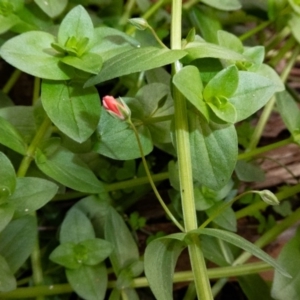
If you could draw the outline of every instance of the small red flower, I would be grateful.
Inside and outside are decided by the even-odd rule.
[[[117,100],[112,96],[104,96],[103,99],[103,105],[107,112],[111,114],[113,116],[121,120],[126,120],[130,118],[131,114],[131,112],[129,108],[124,101],[120,98],[119,97],[119,101]]]

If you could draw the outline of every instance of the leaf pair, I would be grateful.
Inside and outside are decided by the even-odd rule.
[[[189,234],[206,235],[212,237],[214,237],[234,245],[248,252],[270,264],[284,276],[289,276],[283,267],[276,262],[273,258],[268,255],[259,248],[236,234],[222,230],[204,228],[206,229],[198,229],[186,234],[184,233],[173,234],[162,238],[157,239],[150,243],[145,252],[145,272],[151,289],[157,300],[169,300],[173,299],[172,292],[172,279],[176,262],[179,255],[186,246],[185,240],[187,239]]]
[[[82,6],[77,6],[66,15],[59,28],[57,39],[49,33],[37,31],[32,31],[21,34],[7,41],[1,48],[1,55],[5,60],[19,69],[37,77],[55,80],[64,80],[72,78],[75,73],[74,68],[85,72],[97,74],[101,68],[102,62],[101,56],[95,53],[90,53],[89,50],[92,46],[94,42],[94,30],[92,22],[88,14]],[[23,45],[22,49],[18,45]]]

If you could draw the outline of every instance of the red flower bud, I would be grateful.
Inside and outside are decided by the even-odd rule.
[[[104,96],[103,99],[103,105],[107,112],[111,114],[113,116],[121,120],[126,120],[130,118],[131,114],[131,112],[129,108],[124,101],[120,98],[119,97],[119,101],[117,100],[112,96]]]

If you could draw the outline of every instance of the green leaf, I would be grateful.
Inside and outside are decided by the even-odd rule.
[[[50,0],[52,1],[46,0],[34,0],[34,1],[48,16],[52,18],[56,17],[62,13],[66,7],[68,3],[68,0]]]
[[[129,160],[141,157],[141,155],[135,135],[133,131],[129,126],[127,122],[117,119],[111,116],[106,110],[102,109],[101,114],[100,122],[98,128],[98,142],[94,148],[97,152],[103,155],[114,159],[121,160]],[[149,154],[152,150],[153,146],[150,133],[148,127],[141,125],[136,127],[138,131],[144,154],[145,155]],[[122,99],[127,103],[126,98]]]
[[[15,209],[13,204],[7,203],[8,202],[0,204],[0,232],[4,229],[11,220],[14,214]],[[1,287],[1,283],[0,285]]]
[[[184,63],[189,63],[194,60],[196,59],[203,58],[215,58],[227,60],[238,61],[246,61],[246,59],[243,55],[239,53],[218,45],[213,44],[204,42],[200,42],[196,41],[198,42],[189,43],[185,49],[183,49],[187,52],[187,56],[184,59]]]
[[[55,42],[55,37],[47,32],[35,31],[31,31],[16,36],[8,40],[0,49],[0,54],[5,61],[17,68],[31,75],[42,78],[53,80],[65,80],[70,79],[73,75],[73,70],[69,67],[60,63],[61,57],[51,48],[51,44]]]
[[[83,263],[86,265],[90,265],[90,266],[98,264],[104,260],[110,255],[113,250],[111,243],[107,242],[108,241],[101,239],[97,238],[95,239],[89,239],[85,240],[79,244],[79,245],[83,246],[86,250],[86,256],[87,256]]]
[[[194,5],[190,10],[189,13],[189,17],[191,21],[193,26],[200,32],[205,41],[212,43],[217,44],[217,34],[218,30],[220,30],[222,26],[219,18],[215,10],[209,7],[203,6],[198,6]]]
[[[202,0],[201,2],[205,3],[205,4],[218,9],[226,11],[237,10],[241,8],[241,5],[239,1],[237,0]]]
[[[99,193],[103,192],[104,188],[103,184],[98,180],[94,174],[82,160],[78,156],[71,152],[61,147],[58,150],[51,154],[47,154],[47,149],[37,149],[35,160],[38,167],[41,171],[50,177],[66,186],[75,190],[87,193]]]
[[[256,74],[261,75],[269,79],[273,82],[276,87],[276,92],[280,92],[285,90],[285,86],[283,82],[280,77],[275,70],[268,65],[266,64],[261,64],[255,71]]]
[[[199,71],[196,67],[192,66],[187,66],[183,68],[173,76],[173,82],[178,89],[186,98],[189,101],[201,112],[207,121],[209,120],[209,113],[208,108],[206,104],[203,100],[202,92],[203,90],[203,86]]]
[[[13,203],[15,207],[16,211],[19,215],[25,214],[29,214],[37,210],[42,207],[54,197],[58,190],[58,186],[52,182],[44,179],[39,178],[27,177],[22,178],[17,178],[16,187],[15,191],[8,199],[9,203]]]
[[[100,116],[100,109],[101,111],[99,95],[96,88],[92,87],[84,89],[78,82],[61,82],[47,81],[48,80],[42,82],[42,93],[41,97],[43,106],[49,117],[58,128],[68,136],[76,141],[81,143],[88,139],[95,130],[98,124]]]
[[[226,97],[231,97],[235,92],[238,86],[239,80],[239,76],[238,71],[235,65],[232,65],[221,71],[214,77],[211,79],[205,87],[203,92],[203,96],[206,101],[210,101],[208,100],[213,97],[218,97],[222,96],[228,98]]]
[[[77,244],[68,242],[63,243],[56,248],[54,250],[50,255],[50,259],[54,262],[63,266],[70,269],[76,269],[84,265],[90,265],[90,266],[98,264],[108,257],[112,250],[112,245],[103,239],[92,239],[85,240]]]
[[[226,185],[230,178],[234,169],[237,159],[238,152],[237,145],[237,138],[235,129],[233,125],[221,125],[213,123],[208,123],[198,115],[192,112],[189,112],[189,125],[190,133],[191,151],[193,166],[193,175],[195,180],[208,187],[215,190],[219,190]]]
[[[219,45],[226,48],[241,54],[244,52],[244,48],[243,44],[239,38],[235,35],[226,31],[220,30],[217,32],[218,40]]]
[[[122,217],[117,213],[113,207],[109,207],[105,219],[104,232],[105,240],[111,243],[113,247],[113,251],[110,256],[110,260],[114,270],[115,274],[119,274],[120,270],[121,270],[131,263],[139,260],[139,254],[137,246],[131,234]]]
[[[102,65],[102,58],[100,55],[92,53],[86,53],[79,57],[75,56],[66,56],[61,59],[61,62],[78,69],[86,72],[94,74],[98,74],[100,72]]]
[[[20,22],[20,18],[14,14],[11,14],[7,16],[0,15],[0,34],[2,34],[6,32],[12,28],[14,26]]]
[[[207,102],[207,104],[219,119],[220,119],[228,123],[235,123],[237,116],[236,110],[234,106],[229,102],[228,102],[226,98],[221,98],[216,97],[213,101],[214,102]],[[221,125],[224,122],[220,121]]]
[[[300,13],[300,8],[299,1],[297,0],[288,0],[288,2],[291,6],[294,11],[299,15]]]
[[[16,176],[14,168],[9,159],[8,159],[4,153],[0,152],[0,167],[1,165],[0,172],[0,203],[5,201],[10,195],[12,195],[15,190],[16,184]]]
[[[299,28],[300,24],[300,18],[299,14],[293,13],[291,13],[290,16],[288,23],[290,29],[294,37],[299,44],[300,42],[300,34],[297,28]]]
[[[285,268],[289,274],[292,276],[289,278],[283,275],[279,270],[275,270],[274,279],[271,292],[272,297],[277,300],[298,300],[300,291],[300,275],[299,271],[300,265],[300,232],[298,229],[296,235],[285,244],[280,253],[278,259],[278,263],[285,266]]]
[[[145,251],[144,261],[145,265],[145,274],[149,283],[149,285],[154,295],[157,300],[172,300],[173,298],[172,289],[173,291],[173,276],[175,267],[177,260],[185,245],[181,240],[174,239],[170,236],[162,237],[163,238],[156,239],[150,243],[147,247]]]
[[[134,49],[141,44],[139,42],[123,32],[109,27],[97,27],[94,31],[94,39],[93,44],[89,50],[89,53],[94,53],[100,55],[104,62],[111,58],[126,51]]]
[[[34,112],[34,108],[31,106],[23,106],[12,106],[4,107],[0,109],[0,116],[10,123],[16,130],[18,135],[14,137],[13,132],[8,130],[12,136],[11,137],[18,138],[18,143],[22,142],[22,150],[24,147],[24,142],[28,144],[31,142],[36,132],[36,126]],[[21,134],[22,139],[19,138]]]
[[[67,278],[72,287],[77,294],[84,299],[89,300],[100,300],[104,299],[106,293],[107,285],[107,272],[106,268],[104,264],[93,266],[82,266],[77,269],[67,269],[66,272]]]
[[[259,258],[272,266],[279,272],[284,276],[286,276],[290,278],[290,275],[286,272],[289,271],[280,265],[282,264],[277,263],[275,259],[274,259],[258,247],[245,239],[234,233],[217,229],[205,228],[203,229],[198,229],[191,231],[197,233],[201,235],[202,234],[215,237],[225,241],[234,245],[250,253],[258,258]]]
[[[65,268],[72,269],[76,269],[82,266],[82,260],[77,259],[77,258],[74,252],[75,243],[62,243],[52,251],[49,257],[50,260],[57,264],[64,266]]]
[[[226,266],[231,265],[234,260],[234,256],[230,248],[231,245],[227,243],[208,235],[200,235],[200,240],[202,248],[203,253],[205,257],[205,258],[219,266]],[[224,255],[226,252],[226,256]]]
[[[24,217],[11,221],[6,227],[0,234],[0,253],[6,260],[12,272],[14,273],[23,265],[26,260],[30,255],[32,251],[36,241],[37,230],[37,226],[35,217],[31,216],[24,216]]]
[[[108,60],[104,62],[103,67],[99,74],[97,76],[93,77],[86,82],[85,86],[89,86],[97,84],[108,80],[114,78],[133,73],[138,72],[144,71],[163,66],[170,64],[183,57],[187,52],[180,50],[174,50],[162,49],[151,47],[147,47],[145,48],[140,48],[129,50],[115,56]]]
[[[0,139],[0,143],[13,150],[19,153],[24,155],[26,152],[27,146],[24,140],[18,131],[7,121],[4,118],[0,117],[0,133],[1,131]]]
[[[170,131],[171,123],[171,117],[174,113],[173,99],[172,99],[169,85],[162,84],[157,82],[143,86],[137,93],[135,97],[138,101],[138,103],[132,101],[132,117],[142,120],[144,124],[149,130],[151,134],[152,139],[154,143],[171,143]],[[165,120],[161,122],[151,122],[157,118],[163,117],[165,116],[169,116],[170,120]],[[135,115],[133,111],[134,107],[133,103],[136,103],[138,109],[141,109],[142,114],[139,112]]]
[[[237,229],[237,223],[234,211],[232,211],[234,210],[230,207],[223,211],[215,218],[214,218],[213,222],[219,226],[227,230],[235,232]],[[218,202],[213,206],[209,208],[206,212],[208,216],[214,215],[215,212],[219,210],[218,209],[224,205],[224,203],[222,202]]]
[[[270,288],[266,282],[257,274],[250,274],[252,275],[243,276],[239,276],[238,278],[238,282],[243,291],[249,300],[271,300],[273,299],[270,294]]]
[[[295,136],[296,140],[300,130],[300,110],[297,104],[293,98],[287,91],[282,91],[284,92],[277,93],[276,96],[276,105],[283,121],[290,133]]]
[[[88,217],[82,212],[76,208],[72,208],[67,214],[61,226],[60,235],[60,243],[72,243],[77,244],[81,242],[86,240],[95,238],[95,233],[92,225]]]
[[[89,15],[85,9],[80,4],[71,10],[64,18],[60,25],[58,33],[58,43],[62,46],[66,46],[68,39],[74,36],[78,44],[83,38],[88,38],[90,45],[94,36],[94,27],[91,19]]]
[[[268,16],[270,20],[275,20],[275,18],[277,18],[280,13],[281,15],[281,13],[287,5],[288,4],[288,0],[269,0],[268,3]]]
[[[254,164],[250,162],[243,160],[238,160],[236,166],[235,170],[237,177],[238,175],[239,180],[246,182],[259,182],[264,181],[265,177],[265,175],[262,169]]]
[[[272,81],[267,78],[256,74],[251,72],[239,71],[239,83],[236,91],[233,96],[228,99],[235,107],[237,112],[237,118],[236,122],[240,121],[247,118],[258,110],[262,107],[269,101],[271,97],[276,91],[276,87]]]
[[[1,280],[0,285],[0,292],[8,292],[13,290],[16,289],[17,285],[16,280],[10,268],[5,259],[0,254],[0,276]]]

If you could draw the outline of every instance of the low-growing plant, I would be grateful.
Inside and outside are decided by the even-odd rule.
[[[0,97],[0,298],[67,299],[73,291],[81,298],[90,300],[139,299],[138,288],[149,286],[156,300],[173,299],[173,282],[191,282],[183,299],[212,300],[225,285],[229,277],[236,276],[241,288],[249,299],[298,299],[300,283],[297,274],[300,264],[299,233],[285,246],[277,261],[262,250],[287,228],[296,223],[300,216],[300,209],[293,210],[287,201],[276,209],[277,219],[271,213],[266,216],[262,212],[267,206],[277,205],[300,191],[300,184],[283,187],[277,191],[245,189],[245,183],[264,180],[264,174],[255,159],[271,150],[292,143],[299,143],[300,117],[296,93],[284,87],[288,76],[298,59],[300,47],[300,6],[296,0],[247,1],[193,0],[125,1],[97,0],[0,0],[1,65],[8,64],[16,68],[4,83]],[[146,230],[147,219],[132,207],[152,191],[147,198],[160,203],[169,221],[178,229],[171,235],[160,231],[149,236],[145,252],[139,247],[138,232],[150,233]],[[273,109],[279,111],[290,137],[258,148],[263,131]],[[253,215],[260,223],[261,237],[253,244],[237,233],[237,219]],[[33,84],[31,105],[16,105],[9,96],[12,88],[18,89],[22,72],[31,75],[27,81]],[[176,261],[184,249],[188,249],[191,271],[175,272]],[[274,282],[269,285],[257,274],[275,267]],[[169,180],[168,192],[162,194],[158,183]],[[258,110],[262,111],[255,127],[251,123]],[[263,261],[247,263],[252,254]]]

